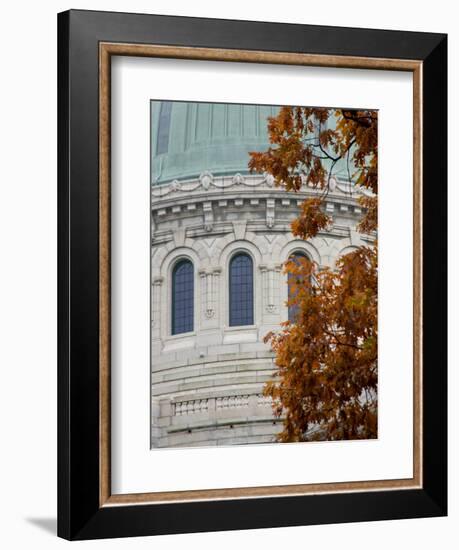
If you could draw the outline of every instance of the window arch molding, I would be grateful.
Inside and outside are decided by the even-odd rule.
[[[281,262],[283,263],[288,260],[289,257],[296,253],[302,253],[306,255],[310,260],[320,265],[322,264],[322,256],[320,252],[318,247],[313,244],[309,241],[300,240],[299,238],[294,240],[290,241],[282,248],[280,256]]]
[[[357,251],[360,247],[357,245],[346,245],[340,250],[339,251],[337,255],[337,259],[349,253]]]

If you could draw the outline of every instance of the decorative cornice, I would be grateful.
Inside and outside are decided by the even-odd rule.
[[[152,185],[152,201],[156,201],[174,194],[174,198],[184,197],[193,194],[201,192],[208,192],[212,194],[216,191],[230,189],[234,187],[244,188],[247,190],[258,188],[264,188],[273,192],[286,193],[283,188],[274,186],[274,177],[269,174],[251,174],[243,175],[239,173],[227,176],[215,176],[211,173],[207,171],[201,174],[198,178],[180,181],[175,179],[172,182],[159,185]],[[370,194],[366,190],[359,188],[351,187],[347,181],[338,179],[333,177],[331,180],[329,196],[339,196],[354,201],[357,197]],[[316,191],[310,186],[304,185],[299,193],[314,194],[322,191]]]
[[[293,214],[306,198],[317,196],[321,192],[305,185],[299,192],[288,192],[283,188],[270,185],[268,175],[240,175],[215,177],[209,172],[203,172],[199,178],[180,182],[174,179],[171,183],[152,187],[152,224],[155,238],[160,240],[162,223],[170,224],[171,219],[182,218],[199,217],[202,222],[193,221],[194,237],[202,231],[207,234],[211,233],[226,232],[230,223],[236,238],[244,238],[246,222],[242,216],[237,222],[233,222],[231,217],[234,213],[234,209],[243,209],[245,213],[257,212],[253,218],[249,218],[248,223],[255,222],[272,232],[288,230]],[[338,181],[334,191],[330,191],[324,199],[324,208],[326,213],[333,217],[333,225],[340,224],[340,218],[359,218],[363,210],[356,200],[362,195],[361,190],[352,189],[352,194],[342,190],[347,183]],[[228,218],[226,212],[232,213]]]

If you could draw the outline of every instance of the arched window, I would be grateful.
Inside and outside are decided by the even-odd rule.
[[[229,267],[229,322],[230,326],[235,326],[252,325],[254,321],[253,312],[253,263],[251,257],[244,253],[239,253],[232,258]]]
[[[172,273],[172,334],[174,335],[193,331],[194,327],[194,279],[193,266],[191,261],[185,259],[179,261],[175,266]]]
[[[301,284],[301,282],[293,273],[288,273],[288,297],[289,301],[295,297],[296,292],[295,287],[297,284]],[[299,312],[299,305],[295,304],[288,305],[288,319],[291,323],[295,322]],[[294,253],[289,257],[289,261],[292,261],[298,265],[300,265],[301,260],[309,260],[308,256],[304,253],[300,251]]]

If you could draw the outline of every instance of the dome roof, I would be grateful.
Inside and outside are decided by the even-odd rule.
[[[267,117],[277,114],[279,107],[260,105],[151,101],[151,126],[152,184],[159,184],[176,179],[180,180],[199,176],[203,171],[209,171],[215,175],[248,172],[249,151],[265,151],[269,145],[267,130]]]

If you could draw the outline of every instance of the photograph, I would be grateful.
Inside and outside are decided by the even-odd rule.
[[[153,100],[150,104],[151,251],[151,449],[378,439],[378,109],[319,106],[293,106]]]

